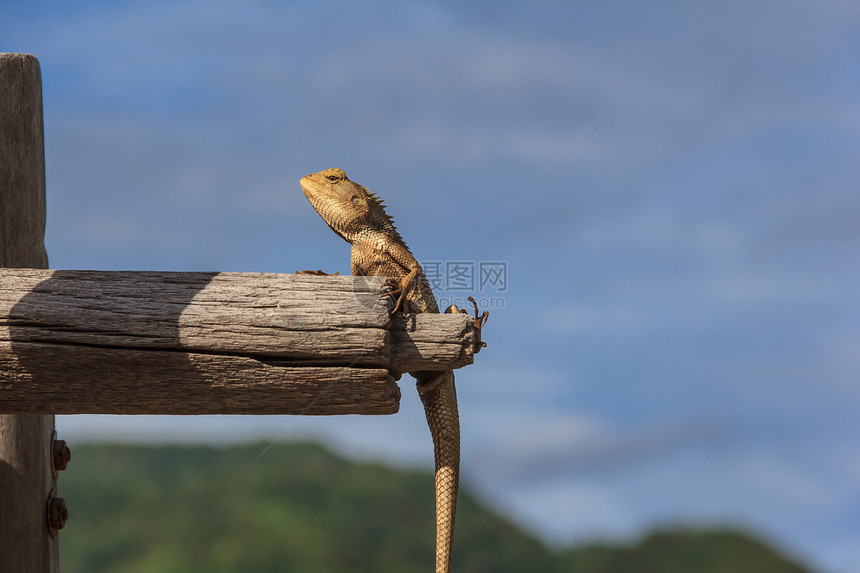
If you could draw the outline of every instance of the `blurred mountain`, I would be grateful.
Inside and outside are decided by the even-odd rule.
[[[69,468],[60,475],[59,490],[70,508],[70,518],[60,535],[61,570],[67,573],[311,572],[426,572],[433,562],[433,479],[430,473],[390,468],[381,464],[349,461],[312,442],[271,445],[257,444],[223,447],[185,446],[92,445],[75,446]],[[808,571],[755,539],[738,532],[673,530],[655,533],[633,546],[595,545],[556,552],[479,502],[468,490],[460,493],[454,570],[460,572],[546,572],[606,573],[667,572],[800,573]]]
[[[568,550],[560,557],[563,564],[560,570],[575,573],[787,573],[800,573],[811,571],[792,562],[755,538],[737,531],[715,529],[711,530],[695,530],[680,529],[655,532],[633,546],[592,545],[588,547]]]

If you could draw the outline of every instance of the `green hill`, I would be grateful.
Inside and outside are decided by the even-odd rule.
[[[430,570],[433,558],[433,479],[428,472],[394,470],[384,465],[347,461],[314,444],[277,444],[257,459],[264,446],[258,444],[232,447],[93,445],[75,447],[69,468],[60,475],[59,488],[70,509],[70,519],[60,535],[61,570],[67,573],[320,572],[414,572]],[[680,572],[799,573],[805,571],[754,539],[730,531],[658,533],[631,547],[592,546],[555,553],[499,515],[484,507],[465,491],[459,503],[454,570],[460,572],[559,572],[593,573]]]
[[[746,573],[802,573],[810,570],[793,563],[759,541],[739,532],[724,530],[678,530],[655,532],[634,546],[610,546],[598,545],[566,551],[562,557],[565,565],[561,570],[578,573]]]

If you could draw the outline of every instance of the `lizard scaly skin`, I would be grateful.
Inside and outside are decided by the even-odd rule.
[[[352,245],[351,258],[351,270],[353,275],[385,276],[391,279],[395,295],[399,295],[395,310],[402,305],[404,312],[439,312],[435,298],[419,264],[404,242],[387,213],[381,200],[362,186],[349,180],[342,169],[333,168],[303,177],[299,183],[310,203],[332,230]],[[410,372],[415,377],[434,444],[436,504],[436,573],[448,573],[450,568],[459,477],[460,443],[460,429],[453,369],[440,372]]]

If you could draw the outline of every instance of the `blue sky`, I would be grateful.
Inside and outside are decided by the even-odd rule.
[[[52,268],[290,272],[307,268],[348,272],[348,246],[322,223],[299,190],[299,177],[334,165],[385,198],[401,232],[421,261],[505,261],[509,288],[475,294],[501,297],[505,308],[493,310],[485,335],[490,344],[473,366],[459,372],[465,482],[495,506],[554,544],[633,538],[654,525],[721,523],[749,528],[825,572],[860,571],[860,384],[860,263],[860,57],[860,7],[837,2],[632,2],[513,4],[402,2],[223,3],[33,2],[5,6],[0,24],[0,51],[31,52],[40,58],[44,83],[48,209],[47,245]],[[58,417],[58,431],[72,442],[95,439],[218,441],[319,437],[349,455],[429,467],[431,449],[419,402],[406,379],[401,414],[378,418],[196,417]]]

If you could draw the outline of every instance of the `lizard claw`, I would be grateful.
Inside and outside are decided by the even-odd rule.
[[[485,310],[479,317],[477,303],[473,297],[469,295],[468,299],[472,304],[474,308],[473,325],[475,329],[476,335],[474,346],[474,353],[476,354],[484,347],[486,347],[486,343],[482,341],[481,336],[482,329],[484,325],[488,320],[489,312]],[[455,305],[451,305],[446,311],[446,313],[454,313],[469,314],[466,309],[460,309]]]
[[[400,308],[404,315],[408,314],[408,305],[405,299],[409,292],[416,288],[418,284],[417,278],[421,272],[420,266],[413,266],[409,273],[398,281],[397,279],[389,278],[385,281],[383,288],[388,288],[384,295],[397,297],[394,308],[390,312],[393,316]]]
[[[395,279],[388,278],[383,285],[383,295],[386,296],[397,297],[394,308],[388,313],[392,315],[401,307],[404,295],[404,291],[400,282]],[[405,308],[404,313],[405,315]]]

